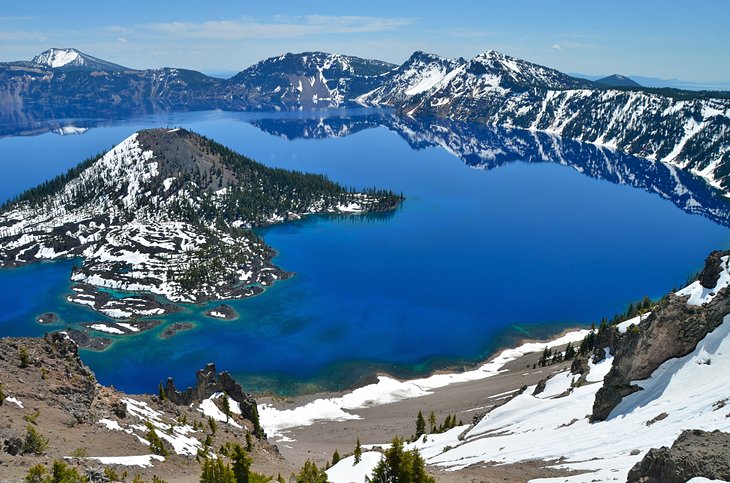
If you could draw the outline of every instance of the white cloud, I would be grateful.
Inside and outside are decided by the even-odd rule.
[[[554,44],[550,47],[553,49],[558,50],[562,50],[562,49],[561,45],[557,44]]]
[[[341,34],[368,33],[394,30],[414,23],[415,19],[360,16],[339,16],[307,15],[307,16],[284,18],[279,16],[273,22],[264,22],[248,19],[229,21],[177,22],[152,23],[139,26],[144,33],[162,35],[174,38],[220,40],[237,40],[261,38],[281,38],[302,37],[327,34]]]

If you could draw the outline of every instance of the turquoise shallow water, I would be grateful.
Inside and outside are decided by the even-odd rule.
[[[185,312],[168,317],[164,322],[193,321],[197,326],[166,341],[158,337],[163,328],[117,340],[109,351],[83,354],[102,382],[133,392],[154,391],[159,381],[171,375],[183,384],[192,382],[194,370],[211,361],[232,372],[250,389],[283,393],[346,388],[380,369],[405,377],[443,366],[473,362],[520,338],[547,334],[568,326],[583,325],[625,309],[627,304],[644,296],[659,297],[700,267],[709,251],[728,246],[729,229],[702,216],[688,214],[655,194],[583,175],[558,163],[527,163],[516,160],[494,169],[475,170],[446,150],[407,142],[394,130],[369,121],[349,135],[319,139],[294,138],[296,133],[315,132],[322,123],[303,114],[263,115],[208,112],[145,117],[116,122],[78,136],[43,135],[0,139],[0,198],[5,199],[112,145],[140,128],[169,124],[190,128],[269,165],[328,174],[332,179],[357,187],[377,186],[402,191],[407,198],[402,207],[388,216],[315,217],[262,230],[266,242],[278,251],[277,264],[298,275],[275,285],[260,296],[231,303],[241,316],[230,323],[202,317],[205,307],[187,307]],[[34,322],[35,315],[45,311],[57,311],[64,321],[51,329],[104,318],[89,310],[65,302],[71,261],[0,271],[0,334],[5,335],[39,335],[49,329]],[[257,128],[261,117],[276,118],[276,136]]]

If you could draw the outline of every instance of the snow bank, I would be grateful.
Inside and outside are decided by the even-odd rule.
[[[96,460],[102,464],[109,465],[138,466],[143,468],[148,467],[152,467],[152,460],[163,461],[166,459],[161,456],[153,454],[147,454],[149,455],[128,456],[106,457],[89,457],[85,459]]]
[[[158,436],[171,445],[177,454],[195,456],[202,445],[198,440],[188,435],[196,431],[189,425],[181,425],[175,420],[169,417],[165,422],[163,413],[154,410],[148,406],[145,402],[139,401],[129,398],[123,398],[122,401],[125,405],[129,414],[145,422],[149,422],[156,430]],[[128,433],[135,431],[146,433],[147,429],[144,425],[129,424],[127,428],[123,428],[117,424],[120,429]],[[134,435],[144,444],[150,444],[146,440],[137,434]],[[117,429],[106,423],[101,423],[106,425],[110,429]]]
[[[676,293],[676,295],[683,296],[689,296],[687,303],[689,305],[702,305],[707,303],[713,299],[719,290],[730,285],[730,273],[728,265],[729,256],[725,256],[721,258],[722,264],[721,263],[722,271],[715,287],[710,289],[703,287],[698,280],[694,282]]]
[[[198,410],[206,416],[211,417],[217,421],[226,423],[237,428],[242,429],[242,426],[235,421],[230,417],[228,417],[219,409],[214,400],[224,396],[224,394],[220,392],[214,394],[200,403]],[[229,405],[231,409],[231,413],[240,414],[240,409],[238,404],[239,403],[229,397]]]
[[[483,379],[501,373],[505,364],[526,354],[542,351],[545,346],[555,347],[580,341],[588,334],[589,330],[578,330],[566,334],[549,342],[530,342],[513,349],[505,350],[493,359],[474,370],[458,373],[436,374],[425,378],[403,381],[384,376],[378,377],[378,382],[358,389],[339,397],[317,399],[307,404],[291,409],[278,409],[268,404],[264,404],[259,407],[260,422],[270,436],[281,436],[282,430],[294,427],[310,425],[317,421],[341,421],[361,419],[361,417],[348,411],[391,403],[430,394],[436,389],[453,384]]]
[[[22,402],[16,398],[14,397],[6,397],[5,400],[5,402],[13,403],[17,405],[18,407],[22,409],[24,407]]]
[[[329,483],[365,483],[366,477],[370,476],[382,457],[381,452],[371,451],[362,453],[361,461],[356,465],[354,463],[354,456],[341,459],[338,463],[326,471]]]
[[[87,327],[96,331],[108,333],[113,334],[123,335],[126,333],[120,329],[103,324],[92,324]]]
[[[98,423],[106,427],[107,429],[112,430],[122,431],[123,429],[122,428],[117,421],[106,419],[104,418],[100,420],[99,419]]]

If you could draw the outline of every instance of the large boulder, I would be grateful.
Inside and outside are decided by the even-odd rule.
[[[627,481],[631,483],[683,483],[695,477],[703,477],[713,480],[730,481],[730,434],[718,431],[710,432],[698,430],[689,430],[682,433],[670,448],[665,447],[650,450],[641,461],[630,470]]]

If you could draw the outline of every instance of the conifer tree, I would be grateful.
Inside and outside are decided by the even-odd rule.
[[[316,464],[307,459],[300,472],[296,477],[296,483],[327,483],[327,475],[324,471],[319,469]]]
[[[340,460],[341,458],[339,453],[337,449],[336,448],[332,456],[332,466],[336,465]]]
[[[249,483],[249,473],[252,462],[251,458],[246,453],[239,443],[234,445],[232,452],[232,458],[233,462],[232,467],[232,471],[235,477],[236,483]]]
[[[360,463],[362,456],[362,450],[360,440],[358,435],[356,442],[356,444],[354,452],[354,463],[355,465]]]
[[[231,412],[230,402],[227,393],[224,393],[222,403],[222,410],[226,417],[226,423],[229,420]]]
[[[422,411],[419,410],[416,420],[416,431],[415,435],[414,440],[417,439],[424,434],[425,434],[425,430],[426,424]]]
[[[430,433],[434,433],[436,430],[436,426],[437,422],[436,417],[434,411],[430,411],[428,420],[430,428]]]
[[[224,465],[224,464],[221,458],[211,459],[206,458],[203,464],[200,480],[200,483],[237,483],[234,475],[229,465]]]

